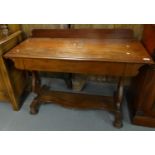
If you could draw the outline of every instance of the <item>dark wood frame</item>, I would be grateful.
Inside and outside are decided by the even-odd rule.
[[[142,68],[137,76],[133,78],[129,89],[127,95],[128,103],[130,112],[131,120],[133,124],[151,127],[155,127],[155,65],[152,65],[150,66],[147,65]],[[155,59],[155,25],[147,24],[148,25],[144,25],[144,30],[143,35],[142,42],[150,55]]]

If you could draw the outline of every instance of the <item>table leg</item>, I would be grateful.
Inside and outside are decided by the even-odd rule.
[[[37,114],[39,109],[39,107],[41,103],[41,101],[39,100],[41,92],[41,80],[39,76],[38,72],[34,71],[32,71],[32,91],[37,94],[37,96],[32,102],[30,106],[30,113],[33,114]]]
[[[37,114],[38,113],[41,102],[39,101],[39,97],[36,97],[32,102],[30,106],[30,114]]]
[[[66,84],[69,89],[72,89],[72,73],[67,73],[69,74],[65,74],[64,79]]]
[[[49,88],[46,86],[41,86],[41,81],[37,72],[32,72],[32,89],[37,95],[35,99],[33,101],[30,106],[30,113],[33,114],[37,114],[39,110],[40,105],[47,102],[48,103],[52,101],[56,102],[54,103],[58,103],[60,102],[63,106],[66,103],[70,105],[74,107],[77,104],[73,103],[76,102],[75,98],[77,98],[77,95],[75,94],[66,95],[65,93],[60,93],[56,92],[48,91]],[[114,126],[118,128],[121,128],[122,126],[122,112],[121,108],[123,96],[123,77],[120,77],[119,80],[117,88],[117,90],[114,95],[114,106],[110,106],[112,107],[108,108],[107,103],[103,105],[103,108],[103,109],[107,109],[114,110],[115,114]],[[92,97],[87,98],[86,96],[79,96],[77,100],[81,98],[86,97],[84,101],[85,102],[89,102],[86,100],[91,98]],[[96,99],[93,101],[96,101],[97,103]],[[101,108],[102,108],[102,107],[98,106]],[[60,96],[62,97],[57,97]],[[81,107],[83,104],[82,102],[82,104]]]
[[[115,112],[115,116],[114,125],[115,127],[120,128],[122,127],[122,108],[121,110],[122,106],[121,108],[123,97],[123,77],[120,77],[119,80],[117,88],[117,90],[114,95],[114,100],[116,108]]]
[[[39,90],[41,86],[41,80],[39,76],[38,72],[34,71],[32,71],[32,91],[35,93],[37,93]]]

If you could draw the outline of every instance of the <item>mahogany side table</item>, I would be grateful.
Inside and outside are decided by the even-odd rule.
[[[152,64],[153,62],[151,58],[147,53],[140,42],[134,39],[120,39],[82,38],[31,38],[26,40],[14,48],[4,55],[5,58],[8,58],[14,61],[15,67],[22,70],[26,70],[31,71],[33,76],[32,85],[33,91],[38,95],[31,104],[30,109],[31,114],[35,114],[38,112],[39,108],[42,103],[51,103],[51,102],[60,104],[66,107],[83,108],[87,108],[104,109],[109,111],[113,111],[115,115],[114,126],[117,127],[122,127],[122,110],[121,110],[123,94],[123,79],[126,77],[131,77],[136,76],[140,67],[146,64]],[[42,86],[41,81],[37,73],[39,71],[58,72],[71,73],[94,74],[115,76],[118,77],[118,85],[116,90],[113,96],[101,96],[84,94],[76,93],[70,93],[54,91],[49,90],[47,86]]]

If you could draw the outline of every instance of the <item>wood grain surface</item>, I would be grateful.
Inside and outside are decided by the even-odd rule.
[[[130,29],[93,29],[87,28],[89,29],[33,29],[32,32],[32,37],[39,37],[44,38],[42,37],[59,38],[95,38],[97,39],[102,38],[107,39],[111,38],[116,39],[122,38],[127,39],[127,38],[129,39],[134,38],[134,34],[132,30]]]
[[[34,58],[49,59],[70,60],[75,60],[96,61],[121,62],[134,63],[143,63],[141,64],[149,63],[153,63],[152,59],[151,58],[139,41],[132,39],[90,39],[70,38],[30,38],[20,44],[11,50],[6,54],[5,55],[6,58]]]

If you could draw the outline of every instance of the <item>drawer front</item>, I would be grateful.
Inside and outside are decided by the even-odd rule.
[[[33,59],[24,59],[23,62],[24,66],[26,70],[35,70],[42,71],[57,72],[74,73],[90,74],[109,75],[121,76],[124,72],[125,66],[125,64],[121,63],[115,63],[111,62],[111,63],[104,62],[86,61],[75,61],[57,60],[51,60]]]

